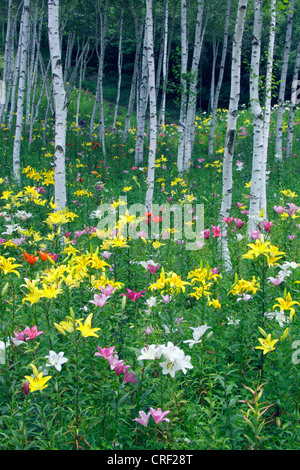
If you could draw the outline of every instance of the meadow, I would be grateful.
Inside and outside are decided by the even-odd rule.
[[[300,449],[300,327],[299,323],[300,301],[299,289],[300,277],[300,198],[299,194],[300,114],[296,109],[293,155],[289,161],[277,162],[274,156],[275,107],[272,112],[268,167],[268,214],[261,214],[251,240],[247,236],[247,217],[251,181],[252,117],[246,107],[240,109],[233,172],[234,181],[232,214],[227,221],[232,268],[229,272],[223,268],[220,252],[221,237],[218,218],[222,194],[222,163],[227,117],[227,110],[219,110],[213,159],[208,157],[209,114],[197,114],[193,161],[189,172],[180,176],[177,172],[177,124],[169,124],[158,134],[154,202],[159,205],[204,204],[204,234],[197,250],[187,250],[185,237],[178,239],[174,230],[163,230],[163,213],[119,216],[125,196],[128,204],[144,203],[147,171],[146,148],[144,165],[134,166],[135,124],[133,119],[126,144],[121,142],[124,114],[120,114],[115,130],[110,128],[114,107],[106,105],[107,128],[106,133],[107,159],[103,160],[96,130],[94,143],[89,140],[87,129],[78,128],[75,123],[76,93],[68,111],[66,172],[68,208],[57,212],[53,203],[53,121],[48,122],[44,141],[43,120],[36,123],[32,143],[25,132],[22,144],[22,187],[17,187],[12,176],[12,151],[14,132],[1,127],[0,203],[0,450],[7,450],[271,450]],[[117,226],[111,231],[100,230],[101,205],[111,203],[117,217]],[[86,91],[82,97],[80,116],[88,121],[94,97]],[[134,238],[119,238],[119,229],[126,224],[136,226],[138,235]],[[138,229],[141,221],[158,232],[155,240]],[[284,116],[286,133],[289,108],[287,104]],[[196,224],[196,217],[191,217],[190,225]]]

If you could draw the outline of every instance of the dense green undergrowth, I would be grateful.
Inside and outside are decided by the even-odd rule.
[[[300,440],[299,427],[300,410],[299,367],[300,330],[299,326],[300,236],[299,160],[300,148],[299,112],[296,118],[293,155],[290,161],[277,162],[274,157],[275,109],[272,115],[268,168],[268,214],[259,214],[257,231],[249,241],[247,237],[247,213],[250,193],[252,133],[251,114],[245,109],[240,110],[233,173],[234,179],[232,217],[228,222],[232,271],[223,270],[217,226],[222,192],[222,159],[226,128],[226,110],[219,110],[214,157],[209,159],[207,150],[210,118],[206,113],[197,116],[194,154],[190,172],[179,177],[176,170],[177,148],[177,125],[167,125],[158,135],[154,202],[165,207],[203,204],[205,236],[196,250],[187,249],[187,239],[163,228],[164,211],[153,217],[141,213],[136,218],[123,210],[122,199],[127,201],[127,207],[144,202],[148,161],[137,168],[134,164],[135,128],[131,128],[125,146],[121,143],[123,116],[118,120],[116,129],[110,128],[114,107],[107,106],[106,162],[103,157],[95,128],[94,143],[89,140],[88,129],[78,129],[74,121],[76,98],[69,107],[66,162],[68,208],[57,213],[53,204],[53,123],[49,121],[45,141],[42,120],[36,125],[33,142],[29,145],[26,132],[22,144],[22,187],[17,187],[12,178],[12,154],[13,134],[4,125],[1,130],[0,203],[0,311],[1,319],[0,346],[0,450],[52,449],[186,449],[195,450],[298,449]],[[159,233],[155,240],[142,231],[135,237],[119,238],[117,229],[139,222],[148,223]],[[101,204],[113,204],[118,225],[112,235],[101,230]],[[83,93],[80,116],[88,122],[93,101],[90,93]],[[191,217],[186,223],[196,227],[197,219]]]

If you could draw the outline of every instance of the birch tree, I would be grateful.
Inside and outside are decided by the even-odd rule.
[[[29,24],[30,6],[30,0],[24,0],[20,29],[20,37],[21,35],[20,44],[21,45],[20,52],[20,66],[19,75],[18,92],[17,105],[16,122],[15,135],[13,149],[13,175],[18,185],[21,185],[21,175],[20,154],[23,125],[23,118],[24,100],[26,80],[27,55],[28,51]]]
[[[249,216],[248,233],[256,229],[257,225],[257,220],[261,207],[261,183],[262,175],[263,153],[263,135],[264,117],[259,98],[259,74],[260,68],[261,46],[262,17],[261,6],[263,0],[255,0],[254,5],[254,20],[252,46],[250,80],[250,100],[253,119],[253,146],[252,167],[251,188],[250,195]]]
[[[7,23],[5,43],[4,59],[3,74],[3,82],[7,85],[10,72],[10,59],[11,49],[13,48],[12,37],[13,20],[12,19],[12,0],[9,0],[8,5],[7,19]],[[6,104],[6,99],[4,104],[2,101],[0,104],[0,124],[2,121]]]
[[[225,146],[223,160],[222,193],[222,202],[219,216],[223,234],[221,247],[222,251],[222,258],[224,262],[224,266],[226,270],[231,270],[231,261],[228,247],[227,232],[227,227],[223,220],[230,215],[232,204],[232,192],[233,188],[232,173],[232,165],[236,135],[238,108],[240,97],[241,60],[242,44],[242,40],[244,31],[245,19],[248,2],[248,0],[239,0],[233,40],[231,66],[231,82],[230,97],[227,121],[227,129],[225,139]]]
[[[265,87],[265,102],[264,111],[263,134],[263,154],[261,176],[261,181],[260,206],[264,210],[265,218],[267,215],[267,207],[266,184],[267,159],[268,155],[269,131],[270,127],[271,107],[272,85],[273,64],[274,54],[276,19],[276,0],[271,0],[270,5],[270,22],[269,43],[268,48],[267,63]]]
[[[127,138],[134,106],[136,96],[137,76],[138,64],[140,52],[142,46],[143,28],[143,24],[140,24],[140,17],[137,13],[134,5],[132,1],[130,1],[130,7],[132,15],[134,20],[135,36],[135,54],[133,70],[130,92],[127,110],[122,138],[122,144],[125,144]]]
[[[118,57],[118,75],[117,94],[115,106],[113,122],[112,127],[115,128],[116,126],[116,122],[118,113],[118,109],[120,97],[121,84],[122,80],[122,70],[123,54],[122,50],[123,34],[123,23],[124,9],[123,4],[122,2],[121,9],[120,23],[119,34]]]
[[[195,35],[193,55],[191,68],[188,92],[188,99],[184,131],[184,143],[183,166],[183,171],[189,170],[189,166],[191,161],[192,151],[194,140],[196,110],[197,96],[197,89],[199,66],[200,59],[205,29],[205,25],[202,29],[202,25],[204,6],[204,0],[199,0],[197,7],[197,13],[195,29]]]
[[[57,205],[57,209],[60,210],[65,207],[67,203],[66,192],[65,159],[66,137],[66,129],[67,111],[66,94],[64,85],[63,70],[61,54],[59,27],[59,0],[48,0],[48,31],[50,54],[51,62],[52,80],[55,115],[55,138],[54,161],[55,198],[54,201]]]
[[[278,100],[278,102],[276,128],[275,151],[275,157],[281,162],[283,157],[282,144],[282,138],[283,140],[282,131],[283,119],[284,105],[286,85],[288,66],[291,45],[294,13],[294,0],[290,0],[289,8],[289,12],[287,22],[285,42],[282,67]]]
[[[140,77],[138,81],[137,106],[137,130],[135,150],[135,164],[138,165],[143,162],[144,144],[145,127],[146,113],[148,102],[149,93],[148,82],[148,60],[147,31],[145,27],[144,35],[144,39],[143,43],[141,65],[139,73]]]
[[[183,169],[184,155],[184,132],[186,119],[187,99],[187,77],[188,55],[187,25],[187,4],[186,0],[181,0],[181,73],[180,77],[181,91],[181,95],[180,112],[178,128],[178,140],[177,163],[177,168],[179,173],[182,173]]]
[[[226,10],[223,40],[222,53],[220,65],[219,72],[218,80],[216,88],[214,91],[212,101],[212,110],[211,123],[209,137],[208,153],[211,155],[213,154],[213,147],[214,139],[217,117],[217,113],[220,93],[223,80],[225,65],[226,58],[228,45],[228,34],[230,14],[231,2],[230,0],[227,0],[227,6]]]
[[[151,211],[151,208],[153,200],[154,188],[155,166],[156,145],[157,137],[157,118],[156,101],[155,78],[155,69],[153,43],[153,23],[152,0],[146,0],[146,26],[147,48],[148,70],[149,107],[150,107],[149,145],[148,162],[147,187],[145,202],[146,211]]]
[[[300,92],[298,84],[298,80],[300,65],[300,35],[298,39],[298,44],[296,57],[293,76],[292,86],[291,91],[290,110],[289,117],[288,130],[286,146],[287,150],[286,151],[286,158],[291,157],[292,153],[293,144],[294,126],[294,119],[296,107],[299,102],[299,94]]]

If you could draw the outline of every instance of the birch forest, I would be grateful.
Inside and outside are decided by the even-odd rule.
[[[144,466],[197,463],[198,453],[210,450],[300,450],[300,107],[300,0],[0,0],[0,446],[0,450],[99,450],[100,464]]]

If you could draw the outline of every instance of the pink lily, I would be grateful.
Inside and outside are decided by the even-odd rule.
[[[152,416],[155,422],[156,423],[160,423],[161,421],[165,421],[169,422],[171,421],[167,418],[164,417],[171,411],[165,411],[163,412],[159,407],[156,411],[154,408],[150,407],[151,416]]]
[[[126,383],[137,383],[136,375],[134,373],[130,372],[129,373],[126,367],[124,370],[124,375],[123,382]]]
[[[150,265],[150,264],[147,266],[149,271],[151,274],[155,274],[159,267],[160,267],[159,263],[158,265]]]
[[[108,359],[113,354],[115,346],[112,346],[108,348],[103,348],[103,349],[99,346],[97,346],[97,347],[99,351],[95,353],[95,356],[101,356],[106,359]]]
[[[94,294],[94,300],[90,300],[89,302],[95,304],[96,306],[103,307],[106,303],[109,297],[110,296],[108,296],[104,294]]]
[[[39,331],[38,333],[37,326],[34,326],[30,329],[27,325],[23,332],[24,333],[29,337],[25,340],[31,340],[44,333],[43,331]]]
[[[240,220],[242,219],[236,218],[234,220],[237,228],[241,228],[245,223],[245,221]]]
[[[136,418],[132,420],[135,421],[136,421],[146,427],[147,427],[149,418],[150,416],[150,412],[147,413],[147,414],[143,411],[139,411],[140,418]]]
[[[222,236],[220,227],[218,226],[212,226],[213,236],[215,238],[221,237]]]
[[[127,297],[134,302],[140,297],[142,296],[143,298],[143,293],[147,291],[145,290],[138,292],[135,291],[130,289],[126,289],[128,293],[127,294],[125,293],[119,294]]]

